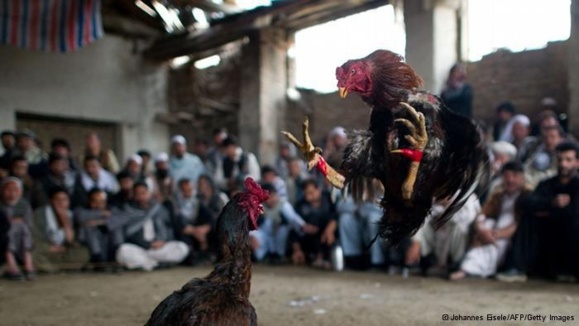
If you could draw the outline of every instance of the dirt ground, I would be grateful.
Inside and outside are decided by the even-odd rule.
[[[533,281],[522,284],[505,284],[490,280],[471,279],[455,283],[436,278],[411,277],[407,279],[378,273],[345,272],[337,273],[285,266],[281,267],[254,266],[251,300],[258,313],[259,325],[442,325],[446,324],[465,325],[541,325],[541,322],[463,322],[442,321],[442,314],[476,315],[485,318],[487,314],[519,314],[546,315],[548,324],[579,325],[579,284],[570,285]],[[142,325],[159,301],[193,277],[202,277],[210,271],[210,267],[194,268],[180,268],[151,272],[125,272],[118,274],[106,274],[78,273],[41,276],[34,282],[12,282],[0,279],[0,325],[80,325],[84,326],[101,325]],[[575,320],[566,322],[549,322],[549,315],[573,316]]]

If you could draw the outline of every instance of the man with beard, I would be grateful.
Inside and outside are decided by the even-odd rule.
[[[16,148],[16,136],[14,132],[9,130],[5,130],[0,134],[1,144],[4,150],[3,154],[0,158],[0,168],[6,175],[10,169],[12,163],[12,159],[15,154]]]
[[[539,240],[539,265],[546,269],[539,272],[545,276],[563,281],[570,281],[577,278],[579,271],[578,264],[579,250],[579,199],[579,177],[577,173],[577,168],[579,164],[579,148],[576,143],[564,142],[556,146],[557,166],[558,175],[540,182],[533,194],[525,204],[529,211],[539,219],[539,225],[537,229]]]
[[[69,197],[73,194],[74,190],[76,174],[70,170],[68,158],[55,153],[49,155],[48,164],[48,174],[44,176],[35,182],[32,189],[32,200],[31,204],[33,209],[45,206],[49,203],[49,195],[53,188],[60,188],[65,189]]]
[[[129,269],[142,269],[148,272],[162,264],[176,264],[182,262],[188,255],[189,249],[186,243],[174,240],[174,231],[171,224],[169,211],[162,205],[153,199],[150,192],[145,183],[136,183],[133,188],[133,201],[125,206],[124,211],[112,215],[111,220],[107,223],[110,229],[116,230],[120,227],[123,231],[124,241],[116,251],[116,261],[121,265]]]
[[[159,202],[163,202],[171,197],[173,192],[174,187],[174,182],[173,178],[169,175],[169,156],[163,152],[156,155],[154,160],[155,166],[154,178],[156,191],[155,195]]]
[[[175,135],[171,140],[171,150],[172,148],[171,156],[169,160],[169,173],[174,180],[179,180],[186,178],[190,180],[195,184],[200,176],[206,171],[203,163],[199,157],[191,153],[187,152],[187,142],[184,136],[180,135]]]

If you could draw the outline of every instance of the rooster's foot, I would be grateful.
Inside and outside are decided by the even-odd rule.
[[[304,155],[307,161],[308,170],[317,167],[325,176],[330,183],[337,188],[343,189],[345,178],[326,163],[324,159],[320,154],[322,153],[322,149],[313,145],[309,132],[309,121],[306,117],[304,121],[302,130],[303,142],[299,141],[295,136],[288,132],[282,130],[282,134],[288,138]]]
[[[407,127],[410,131],[410,135],[406,135],[405,138],[415,149],[419,151],[423,151],[426,147],[428,141],[428,137],[426,127],[424,114],[416,111],[413,107],[403,101],[399,104],[404,107],[411,116],[414,121],[409,120],[400,118],[395,120],[395,123],[400,123]]]
[[[418,112],[411,106],[405,102],[401,102],[400,105],[404,107],[414,121],[407,119],[399,118],[393,122],[401,124],[408,128],[411,134],[404,137],[415,149],[403,149],[393,150],[392,153],[400,153],[411,160],[411,164],[409,170],[408,175],[402,186],[402,196],[405,201],[410,201],[412,197],[423,152],[428,142],[428,137],[426,127],[424,114]]]

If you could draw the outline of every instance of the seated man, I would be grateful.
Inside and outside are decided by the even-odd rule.
[[[178,181],[178,190],[173,196],[172,201],[172,205],[174,212],[174,222],[175,234],[178,240],[182,241],[188,244],[191,250],[199,252],[196,258],[203,260],[207,258],[209,246],[208,236],[214,225],[211,214],[208,210],[199,200],[195,195],[194,186],[191,180],[185,178]]]
[[[210,213],[212,219],[212,223],[215,224],[219,215],[229,200],[228,196],[224,193],[219,190],[214,183],[211,177],[207,175],[201,175],[197,183],[197,197],[202,204],[207,208]]]
[[[264,184],[270,184],[274,186],[276,190],[277,194],[282,200],[287,201],[288,199],[288,193],[286,184],[284,180],[279,176],[277,171],[273,167],[268,165],[264,165],[261,169],[261,182]]]
[[[118,190],[118,184],[114,175],[102,167],[98,157],[89,155],[84,158],[84,170],[77,176],[72,203],[73,207],[86,206],[88,202],[88,192],[94,188],[101,189],[110,195],[116,193]]]
[[[557,171],[556,150],[556,146],[564,141],[565,135],[560,126],[551,126],[541,129],[541,142],[536,149],[530,156],[528,160],[524,164],[525,176],[529,184],[533,189],[537,186],[539,182],[552,177],[556,175]]]
[[[370,264],[371,268],[378,270],[388,267],[394,273],[396,269],[395,262],[401,267],[403,273],[407,272],[403,263],[403,256],[408,244],[408,237],[397,246],[386,248],[384,242],[381,238],[376,238],[379,231],[379,222],[384,214],[378,202],[384,191],[382,186],[376,179],[373,183],[375,196],[374,200],[366,201],[356,204],[351,196],[344,200],[340,200],[338,205],[339,219],[339,233],[346,266],[352,269],[365,269]],[[365,248],[371,244],[368,250],[370,255],[369,260],[365,256]]]
[[[116,259],[118,263],[129,269],[142,269],[149,272],[161,264],[174,264],[182,262],[188,254],[189,250],[187,244],[179,241],[175,241],[168,210],[161,204],[153,201],[151,192],[145,183],[138,182],[134,186],[133,191],[134,199],[132,203],[125,206],[124,212],[112,216],[114,223],[109,222],[109,227],[115,230],[117,226],[122,227],[124,240],[116,252]]]
[[[80,229],[79,240],[88,248],[90,255],[90,262],[96,265],[97,268],[103,268],[107,263],[114,262],[114,253],[116,248],[122,240],[122,236],[117,232],[116,236],[108,227],[109,220],[112,214],[107,205],[107,193],[100,189],[94,188],[88,192],[88,203],[87,207],[77,208],[75,212],[75,218]]]
[[[410,246],[406,254],[406,265],[413,265],[420,262],[422,275],[427,275],[428,269],[434,265],[437,267],[439,272],[447,272],[457,265],[463,259],[469,240],[469,233],[472,222],[476,219],[481,210],[480,204],[477,196],[473,194],[469,197],[464,206],[453,215],[451,219],[438,229],[435,229],[431,222],[435,216],[443,213],[449,203],[450,199],[440,201],[434,204],[430,216],[428,216],[425,223],[412,238]]]
[[[39,271],[46,272],[55,272],[67,269],[80,269],[88,261],[89,257],[88,250],[77,242],[72,213],[70,210],[70,201],[68,191],[64,188],[52,188],[49,194],[49,204],[37,209],[34,214],[34,226],[33,231],[35,247],[33,254],[33,258]]]
[[[557,175],[539,183],[532,195],[526,198],[523,205],[536,222],[536,227],[522,229],[528,234],[516,233],[512,250],[516,252],[514,256],[508,255],[510,266],[518,269],[519,274],[507,273],[500,275],[503,280],[525,280],[523,272],[529,272],[529,268],[535,267],[534,272],[539,275],[564,281],[576,280],[579,275],[579,243],[577,234],[579,234],[579,176],[576,171],[579,164],[579,148],[577,144],[569,142],[563,142],[556,147],[557,169]],[[539,244],[536,255],[529,254],[528,241],[520,241],[519,237],[523,239],[537,239]],[[536,261],[530,260],[533,255]]]
[[[511,238],[517,229],[517,223],[520,219],[521,207],[520,199],[532,192],[529,187],[525,187],[525,183],[522,164],[513,161],[504,165],[502,169],[502,183],[499,187],[488,199],[482,209],[482,213],[476,218],[473,248],[468,251],[460,266],[460,270],[451,274],[449,279],[454,280],[462,279],[468,275],[487,277],[495,274],[499,265],[503,260]]]
[[[0,224],[3,228],[0,232],[5,241],[2,245],[3,255],[7,266],[5,275],[8,279],[15,280],[24,280],[25,276],[21,271],[18,265],[19,262],[24,264],[26,277],[29,279],[35,279],[36,275],[31,252],[33,248],[32,225],[32,214],[30,205],[22,198],[22,183],[18,178],[12,177],[6,177],[0,185]]]
[[[288,193],[288,200],[293,206],[298,200],[302,199],[303,195],[301,189],[301,183],[308,178],[308,174],[306,170],[304,161],[298,158],[292,158],[288,163],[288,175],[284,180],[286,184]]]
[[[31,204],[34,209],[48,205],[49,200],[48,195],[52,189],[58,187],[66,190],[69,196],[73,194],[75,181],[75,173],[69,170],[69,163],[66,157],[55,154],[50,154],[48,161],[48,174],[37,180],[34,184],[32,191],[32,200]]]
[[[264,203],[264,213],[259,225],[258,229],[250,232],[250,239],[254,255],[257,261],[262,261],[267,255],[273,263],[277,262],[280,258],[285,257],[287,251],[288,237],[291,227],[299,233],[317,231],[316,227],[306,224],[302,218],[297,213],[289,202],[280,197],[275,186],[269,184],[265,184],[261,187],[269,192],[269,197]]]
[[[116,178],[119,184],[119,190],[116,194],[109,196],[108,202],[110,206],[116,208],[121,209],[131,200],[132,196],[132,191],[135,181],[127,171],[122,171],[117,174]]]
[[[337,222],[337,215],[335,206],[329,193],[323,192],[321,186],[316,183],[314,179],[308,179],[302,183],[302,187],[304,198],[296,204],[296,211],[303,219],[308,224],[314,226],[306,230],[305,234],[294,233],[294,238],[292,241],[292,258],[295,264],[298,264],[306,262],[310,263],[315,267],[332,268],[329,261],[330,249],[336,240]]]
[[[29,164],[23,156],[17,156],[13,157],[13,159],[9,175],[18,178],[22,183],[22,198],[30,203],[32,199],[32,194],[34,185],[34,181],[28,172]]]

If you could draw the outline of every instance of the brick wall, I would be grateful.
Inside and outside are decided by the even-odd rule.
[[[286,116],[285,128],[293,133],[299,133],[301,130],[301,125],[306,115],[310,118],[310,131],[312,138],[320,145],[324,145],[319,142],[328,134],[330,130],[337,126],[341,126],[347,129],[367,129],[370,115],[370,109],[356,94],[352,94],[345,99],[341,99],[336,92],[328,94],[319,94],[312,91],[305,90],[301,90],[303,99],[301,105],[293,104],[289,104]]]
[[[550,96],[558,101],[560,113],[567,110],[569,98],[567,71],[567,46],[565,42],[553,42],[543,49],[514,53],[503,50],[486,56],[479,62],[469,63],[468,67],[469,81],[473,86],[475,94],[473,106],[475,116],[489,122],[493,120],[495,106],[506,100],[513,102],[519,111],[533,118],[540,109],[540,102],[543,97]],[[364,129],[368,126],[370,110],[355,93],[342,100],[336,93],[320,94],[307,90],[301,90],[302,98],[298,103],[289,102],[281,128],[299,134],[301,130],[301,125],[305,116],[310,117],[310,130],[313,138],[318,144],[332,128],[339,125],[349,129],[359,128]],[[195,105],[195,95],[193,91],[196,75],[210,72],[200,72],[191,67],[170,72],[169,105],[171,111],[185,111],[194,112],[196,116],[194,124],[179,124],[170,126],[172,133],[182,133],[190,138],[201,135],[207,137],[211,137],[211,129],[218,126],[225,126],[234,134],[238,134],[237,112],[230,114],[212,112],[211,115],[204,116]],[[230,103],[237,104],[233,98],[239,93],[239,82],[238,63],[235,63],[217,74],[215,78],[229,79],[231,84],[226,95]]]
[[[481,61],[468,64],[468,78],[473,87],[475,93],[473,107],[475,117],[483,119],[489,123],[493,120],[496,106],[502,102],[508,100],[514,104],[519,112],[526,114],[532,119],[539,113],[541,99],[548,96],[554,98],[558,103],[559,114],[567,111],[569,96],[567,70],[567,42],[551,42],[546,48],[515,53],[503,50],[485,56]],[[319,94],[309,91],[301,91],[305,101],[310,107],[305,109],[294,104],[290,106],[287,118],[286,127],[293,131],[299,131],[304,116],[309,115],[312,137],[317,140],[322,139],[334,126],[341,125],[347,129],[360,128],[365,129],[368,125],[370,109],[354,94],[343,100],[336,93],[326,94]]]
[[[553,42],[543,49],[514,53],[504,50],[485,56],[481,61],[468,64],[468,80],[473,85],[474,93],[473,109],[475,117],[483,119],[488,122],[492,121],[495,107],[503,101],[510,100],[516,107],[519,112],[526,114],[532,119],[539,112],[541,99],[548,96],[554,98],[558,103],[559,113],[566,112],[569,99],[567,68],[567,42]]]

